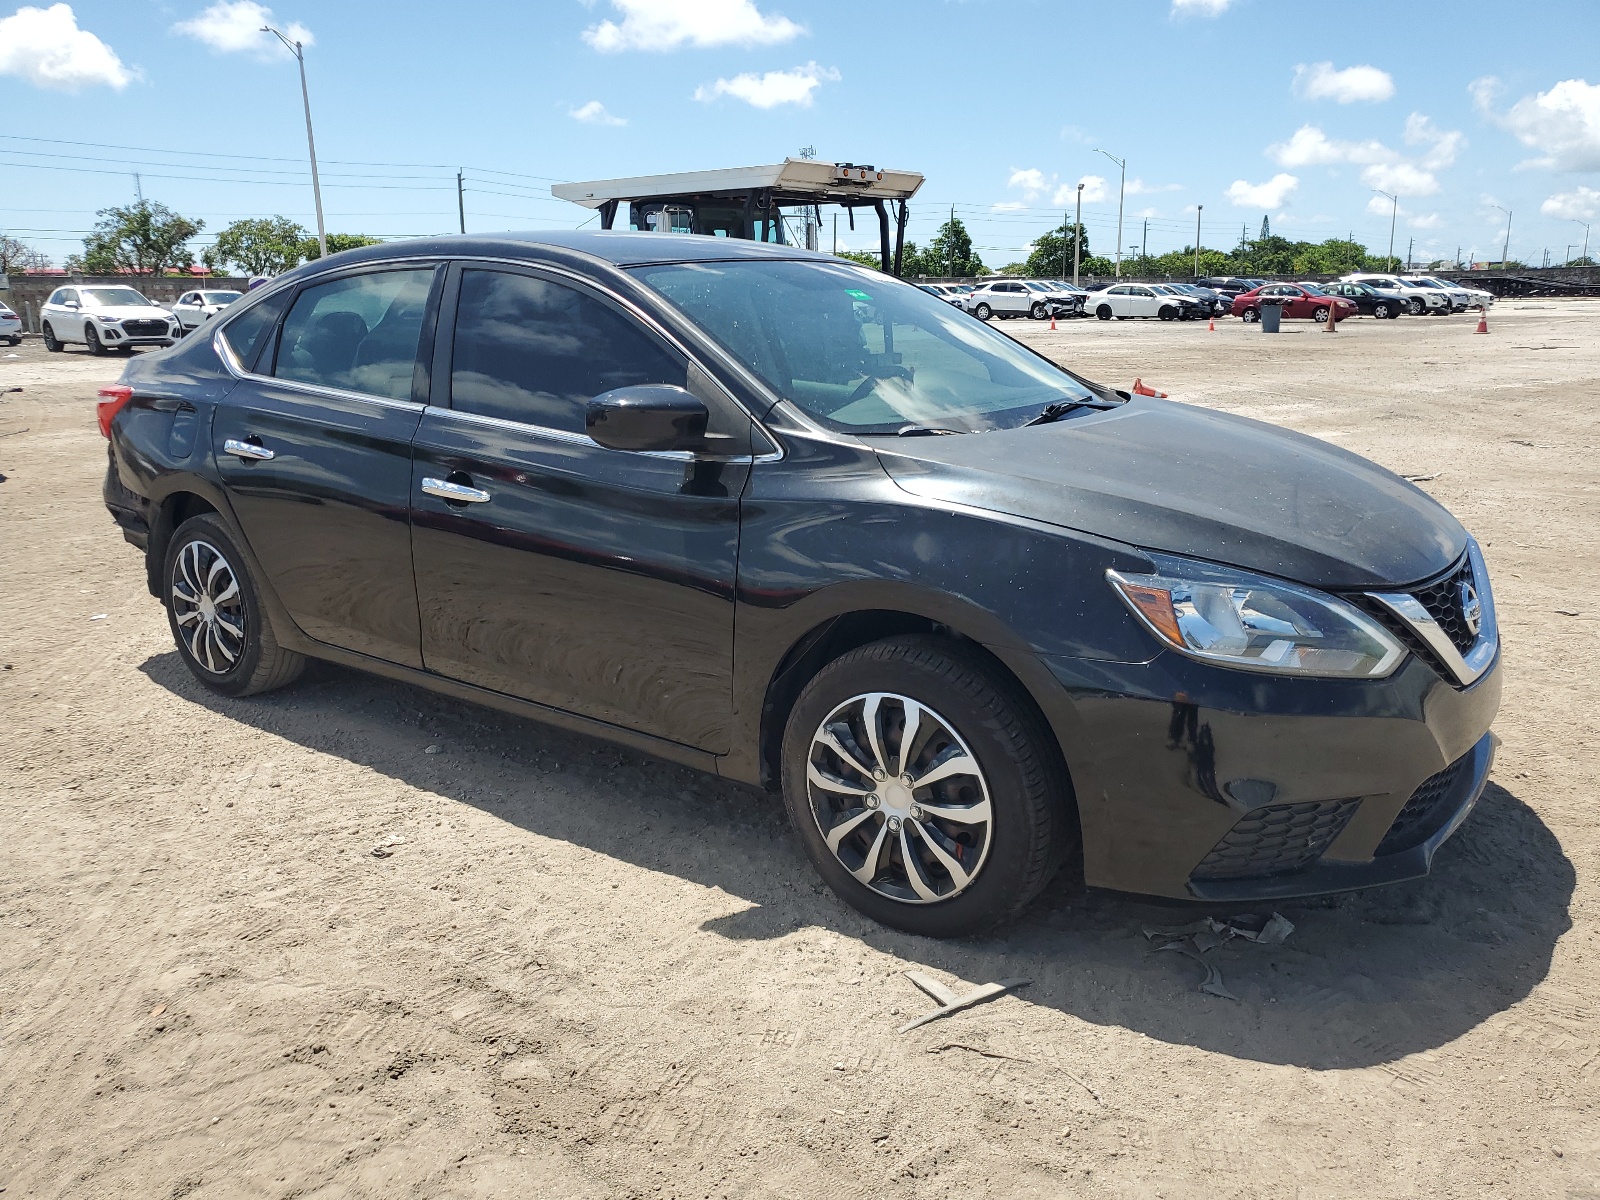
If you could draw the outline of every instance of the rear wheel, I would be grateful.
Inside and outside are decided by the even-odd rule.
[[[304,667],[305,657],[280,647],[243,556],[220,519],[211,513],[187,520],[171,538],[164,565],[164,595],[170,627],[181,658],[197,680],[210,689],[226,696],[241,697],[279,688],[299,677]]]
[[[47,352],[57,353],[63,351],[63,344],[56,336],[51,326],[46,322],[42,327],[42,338]]]
[[[984,661],[945,639],[917,636],[888,639],[848,653],[824,668],[803,690],[786,725],[782,754],[784,800],[791,820],[817,870],[842,900],[886,925],[925,936],[952,937],[977,934],[1015,917],[1039,893],[1074,844],[1067,785],[1046,730],[1010,681],[996,677]]]
[[[989,321],[993,313],[992,308],[986,303],[980,303],[974,308],[973,313],[977,318],[983,321]]]
[[[1109,306],[1101,304],[1096,310],[1096,317],[1102,321],[1109,321],[1113,315],[1112,309]]]

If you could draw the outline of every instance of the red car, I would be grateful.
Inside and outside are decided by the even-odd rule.
[[[1284,318],[1303,318],[1321,322],[1326,322],[1329,304],[1334,306],[1336,322],[1357,314],[1357,305],[1348,299],[1328,295],[1314,285],[1275,282],[1234,297],[1230,312],[1248,322],[1259,321],[1260,309],[1264,299],[1282,297]]]

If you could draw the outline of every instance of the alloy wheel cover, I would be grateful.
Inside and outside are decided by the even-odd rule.
[[[925,904],[948,900],[966,891],[981,874],[993,838],[993,807],[987,781],[975,756],[951,724],[926,704],[896,693],[876,692],[857,695],[837,706],[814,731],[807,753],[806,786],[809,807],[828,850],[855,879],[882,897],[902,903]]]
[[[174,621],[193,661],[210,674],[223,675],[235,667],[244,651],[246,631],[243,597],[234,570],[221,553],[209,543],[198,539],[187,542],[175,558],[169,589]]]

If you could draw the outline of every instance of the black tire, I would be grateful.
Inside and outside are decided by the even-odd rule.
[[[1383,302],[1378,302],[1374,305],[1372,315],[1377,319],[1387,319],[1391,316],[1391,312],[1387,303]]]
[[[1043,320],[1047,315],[1047,310],[1045,304],[1041,302],[1035,302],[1030,309],[1030,318],[1036,320]]]
[[[85,342],[88,350],[92,355],[99,356],[103,355],[107,352],[96,331],[92,325],[85,325]]]
[[[1409,301],[1411,315],[1423,315],[1426,310],[1425,302],[1420,297],[1412,297]]]
[[[174,534],[168,546],[162,570],[162,598],[179,655],[195,678],[210,690],[226,696],[241,697],[273,690],[294,681],[304,669],[305,657],[280,647],[245,558],[223,523],[215,514],[203,514],[186,521]],[[215,577],[219,586],[225,582],[210,569],[218,557],[237,586],[237,595],[212,606],[217,621],[209,622],[198,614],[185,624],[183,616],[201,607],[187,602],[183,562],[196,564],[186,573],[191,576],[204,572]],[[202,632],[207,622],[225,631],[232,625],[243,631],[237,642],[219,633],[210,642]],[[196,547],[193,558],[186,557],[190,546]]]
[[[1240,315],[1242,320],[1247,323],[1259,322],[1260,318],[1260,313],[1258,309],[1248,307],[1243,309]]]
[[[1113,310],[1107,305],[1102,304],[1096,310],[1095,316],[1102,321],[1109,321],[1113,315]]]
[[[1318,306],[1313,313],[1313,321],[1320,324],[1326,324],[1329,314],[1329,308],[1326,306]]]
[[[63,345],[55,335],[53,330],[48,322],[42,325],[42,338],[47,352],[58,353],[63,350]]]
[[[993,313],[992,308],[986,303],[980,303],[973,309],[973,314],[979,319],[983,321],[989,321]]]
[[[817,871],[843,901],[880,923],[915,934],[936,937],[970,937],[1013,919],[1035,898],[1076,848],[1077,831],[1067,781],[1047,728],[1014,682],[999,675],[979,656],[948,639],[921,635],[888,639],[851,651],[824,667],[804,688],[789,717],[782,746],[783,794],[789,817]],[[900,695],[927,706],[924,722],[945,723],[969,749],[984,776],[991,810],[981,858],[963,891],[927,902],[896,899],[859,881],[826,844],[807,771],[821,724],[853,698],[872,693]],[[891,843],[876,881],[894,875],[901,850]],[[891,722],[881,724],[885,750],[900,753]],[[861,828],[876,829],[881,812]],[[932,753],[931,738],[922,749]]]

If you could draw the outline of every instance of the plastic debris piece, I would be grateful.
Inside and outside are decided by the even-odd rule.
[[[1286,941],[1295,928],[1293,923],[1275,911],[1268,919],[1253,915],[1236,916],[1224,921],[1208,917],[1184,926],[1144,927],[1142,932],[1147,939],[1161,942],[1155,950],[1175,950],[1193,959],[1205,969],[1206,977],[1198,987],[1201,992],[1232,1000],[1239,999],[1225,987],[1220,971],[1204,955],[1236,938],[1264,945],[1279,945]]]
[[[943,984],[922,972],[914,970],[902,972],[916,986],[938,1002],[940,1007],[899,1027],[897,1031],[902,1034],[940,1018],[945,1017],[989,1000],[1032,982],[1027,979],[1007,979],[978,986],[966,993],[959,995]]]

